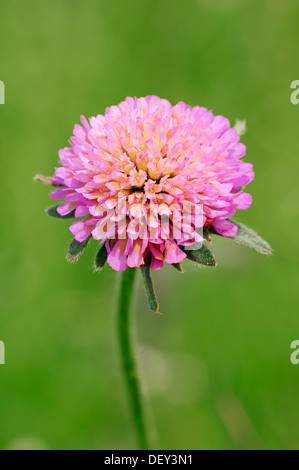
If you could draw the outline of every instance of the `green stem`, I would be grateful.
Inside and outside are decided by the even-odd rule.
[[[137,371],[136,363],[132,345],[131,324],[131,318],[130,313],[135,276],[137,268],[127,268],[122,274],[119,296],[118,307],[118,331],[122,364],[127,387],[137,436],[140,449],[145,450],[149,448],[142,400],[142,396]]]

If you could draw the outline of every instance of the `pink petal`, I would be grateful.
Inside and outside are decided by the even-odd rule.
[[[77,202],[72,202],[70,203],[64,203],[58,206],[57,211],[59,214],[63,216],[68,214],[73,211],[76,207],[77,206]]]
[[[85,221],[76,221],[71,224],[70,229],[74,236],[77,241],[82,242],[90,235],[93,229],[93,226],[86,225]]]
[[[126,244],[126,240],[118,240],[115,244],[108,256],[107,261],[108,263],[114,270],[119,271],[124,271],[127,267],[127,257],[124,253]]]
[[[248,209],[252,203],[252,196],[248,193],[240,192],[236,194],[233,201],[234,203],[234,207],[237,209]]]
[[[173,240],[166,240],[165,243],[165,261],[170,264],[182,262],[186,257],[186,255],[178,246]]]
[[[221,219],[216,219],[213,224],[214,227],[217,232],[222,235],[227,237],[231,237],[235,236],[238,230],[238,227],[230,221]]]

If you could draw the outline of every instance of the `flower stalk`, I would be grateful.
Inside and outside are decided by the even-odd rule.
[[[121,357],[123,371],[130,402],[131,410],[139,446],[140,450],[148,450],[149,446],[144,409],[140,384],[132,341],[131,312],[132,300],[134,289],[134,284],[137,268],[127,268],[121,275],[121,279],[118,303],[118,335]]]

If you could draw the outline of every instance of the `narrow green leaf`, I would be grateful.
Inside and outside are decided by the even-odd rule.
[[[207,266],[216,266],[216,261],[214,255],[210,249],[207,246],[203,245],[200,249],[196,250],[185,250],[185,252],[188,258],[189,259],[197,263]]]
[[[104,266],[107,260],[107,252],[106,248],[105,243],[103,243],[98,252],[95,259],[95,269],[96,271],[100,271]]]
[[[61,215],[57,212],[57,207],[58,209],[59,205],[55,206],[53,206],[47,209],[46,211],[49,216],[60,219],[65,219],[74,218],[75,216],[75,210],[66,215],[63,216]]]
[[[249,247],[256,250],[258,252],[264,254],[272,254],[272,249],[270,245],[254,231],[248,227],[241,223],[237,222],[233,220],[229,220],[233,223],[238,226],[238,233],[233,237],[226,237],[231,238],[238,243]],[[218,233],[213,230],[213,233]]]
[[[77,261],[82,254],[89,241],[91,237],[90,235],[87,239],[82,242],[78,242],[77,240],[73,239],[70,244],[68,249],[67,258],[68,261]]]
[[[152,281],[150,274],[150,265],[140,267],[145,285],[146,292],[148,300],[149,307],[153,312],[158,313],[159,307]]]
[[[270,245],[254,231],[248,227],[238,222],[232,221],[236,225],[238,226],[238,231],[236,235],[232,237],[235,241],[239,243],[247,246],[254,249],[260,253],[265,254],[272,254],[272,249]]]
[[[174,263],[170,265],[172,266],[177,270],[182,273],[183,273],[183,268],[181,263]]]

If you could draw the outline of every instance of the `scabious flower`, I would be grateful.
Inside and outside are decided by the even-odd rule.
[[[59,151],[60,167],[56,168],[53,183],[60,188],[51,193],[52,198],[65,201],[58,206],[57,211],[62,217],[74,211],[74,216],[81,219],[72,223],[70,229],[77,241],[82,242],[90,236],[106,244],[108,265],[118,271],[150,264],[151,269],[160,269],[164,262],[171,264],[180,263],[186,256],[186,250],[191,243],[203,241],[200,230],[207,227],[226,237],[234,237],[239,227],[228,219],[235,214],[236,209],[247,209],[252,201],[251,195],[240,190],[253,179],[252,165],[241,160],[247,148],[239,141],[239,135],[226,118],[214,115],[204,107],[191,107],[181,102],[173,106],[166,100],[153,95],[142,98],[127,98],[117,106],[108,107],[104,114],[88,119],[81,117],[82,126],[75,124],[74,133],[70,140],[70,146]],[[200,207],[200,217],[195,217],[194,209]],[[179,219],[183,232],[175,229]]]
[[[210,234],[228,237],[261,253],[271,254],[271,246],[248,227],[231,219],[237,209],[246,209],[251,205],[252,197],[242,189],[254,178],[252,164],[241,161],[247,148],[239,141],[246,128],[246,121],[237,121],[233,129],[228,120],[221,116],[214,116],[212,112],[203,107],[191,107],[181,102],[173,106],[166,100],[153,95],[142,98],[127,98],[117,106],[107,107],[105,114],[89,118],[81,117],[82,125],[75,125],[69,146],[59,151],[61,166],[55,169],[55,175],[51,178],[38,175],[36,179],[56,187],[50,197],[64,201],[47,210],[49,215],[60,218],[76,218],[69,228],[75,237],[69,247],[67,258],[71,261],[77,260],[92,237],[101,245],[95,260],[95,269],[100,271],[106,262],[116,271],[124,271],[128,268],[141,268],[151,307],[155,312],[158,307],[149,271],[161,269],[164,261],[182,272],[181,262],[186,258],[206,266],[216,266],[216,260],[209,246]]]
[[[104,114],[88,119],[81,117],[82,126],[76,125],[68,147],[59,151],[61,167],[56,168],[54,178],[38,175],[36,179],[58,188],[50,196],[63,202],[47,210],[49,215],[60,218],[77,218],[69,228],[75,237],[69,245],[67,258],[72,261],[78,259],[91,237],[101,242],[95,261],[95,270],[100,270],[106,262],[116,271],[122,271],[117,305],[119,342],[124,374],[128,388],[140,449],[149,449],[148,439],[136,366],[132,352],[130,326],[130,310],[136,267],[141,269],[150,309],[158,314],[159,307],[150,273],[150,269],[159,270],[165,261],[181,271],[181,263],[185,257],[202,265],[216,266],[215,258],[208,246],[211,241],[210,234],[229,237],[264,254],[271,254],[271,247],[253,231],[244,225],[230,219],[238,209],[247,209],[252,202],[251,195],[241,189],[254,178],[252,165],[241,160],[245,153],[245,146],[239,142],[239,135],[246,129],[244,123],[237,123],[237,129],[231,128],[228,120],[202,107],[191,107],[181,102],[173,107],[167,100],[152,96],[141,98],[128,98],[117,106],[108,107]]]

